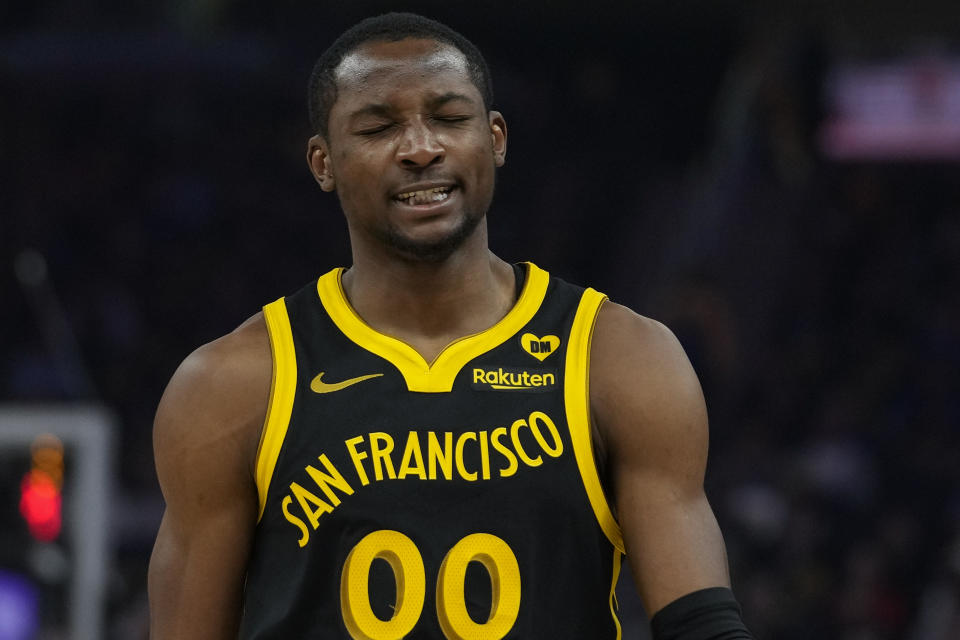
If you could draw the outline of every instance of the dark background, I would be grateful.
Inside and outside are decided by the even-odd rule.
[[[754,633],[761,638],[942,639],[960,637],[960,298],[960,173],[956,161],[832,161],[819,152],[815,135],[824,116],[823,79],[831,66],[846,59],[888,59],[919,52],[955,58],[960,42],[960,12],[954,3],[812,2],[774,8],[763,2],[531,3],[170,1],[73,1],[0,4],[0,401],[15,403],[98,401],[116,412],[120,424],[109,608],[109,638],[146,637],[145,567],[162,509],[151,453],[151,418],[166,381],[190,350],[230,330],[262,306],[349,259],[348,238],[335,197],[320,192],[306,168],[306,80],[314,60],[341,31],[365,16],[393,9],[414,10],[447,22],[478,44],[492,69],[497,104],[509,125],[509,152],[490,217],[491,246],[505,260],[531,260],[572,282],[588,284],[676,331],[702,379],[711,416],[711,455],[706,488],[727,540],[735,590]],[[640,606],[621,582],[625,637],[645,637]],[[44,260],[49,280],[31,288],[17,280],[14,265],[28,266]],[[51,614],[42,638],[63,638]],[[23,528],[14,513],[2,526]]]

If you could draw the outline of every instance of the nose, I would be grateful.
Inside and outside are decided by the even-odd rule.
[[[424,123],[419,121],[409,123],[405,128],[403,135],[396,152],[398,162],[405,168],[414,169],[427,167],[442,162],[445,155],[445,148],[432,129]]]

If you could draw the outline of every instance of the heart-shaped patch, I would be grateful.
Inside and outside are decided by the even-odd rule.
[[[528,353],[540,361],[542,361],[559,348],[560,340],[556,335],[547,335],[542,337],[538,337],[531,333],[524,333],[520,339],[522,348]]]

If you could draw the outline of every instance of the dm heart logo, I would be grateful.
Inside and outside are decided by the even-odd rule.
[[[524,333],[520,339],[522,348],[528,353],[542,362],[555,351],[557,350],[560,344],[560,339],[554,335],[547,335],[542,337],[538,337],[531,333]]]

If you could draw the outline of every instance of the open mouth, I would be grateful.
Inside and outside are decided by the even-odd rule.
[[[433,188],[402,193],[395,196],[394,200],[411,206],[430,204],[441,202],[448,199],[454,187],[452,186],[442,186]]]

